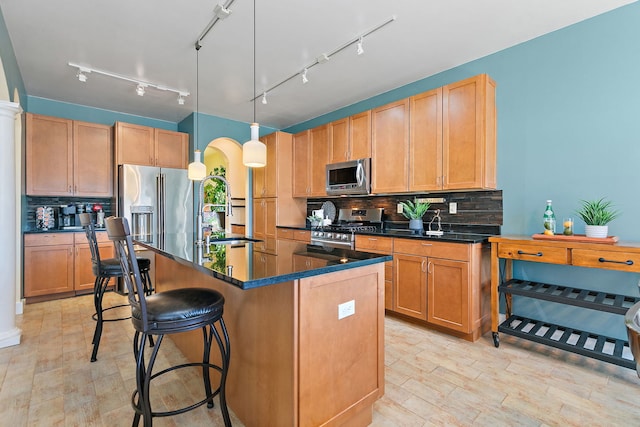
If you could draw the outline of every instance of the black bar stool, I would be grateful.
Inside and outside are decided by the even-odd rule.
[[[122,270],[118,258],[104,259],[100,258],[99,248],[95,232],[95,225],[89,213],[81,213],[80,218],[81,224],[85,232],[90,247],[92,263],[93,273],[96,277],[94,284],[94,304],[96,312],[94,313],[93,318],[96,322],[96,326],[92,342],[93,348],[91,362],[97,361],[97,355],[103,328],[103,323],[129,319],[131,316],[105,319],[103,314],[107,311],[126,306],[129,304],[122,304],[104,308],[102,306],[102,300],[110,282],[111,278],[115,278],[122,277]],[[149,259],[143,258],[137,259],[144,286],[145,294],[150,295],[153,291],[152,285],[149,273],[151,263]],[[150,345],[153,345],[153,340],[150,338]]]
[[[147,296],[144,290],[127,219],[110,217],[106,219],[106,228],[110,239],[114,242],[124,275],[123,279],[127,285],[133,325],[135,329],[134,344],[134,355],[136,359],[136,390],[132,396],[132,406],[135,412],[133,426],[137,426],[142,416],[145,427],[152,427],[152,417],[164,417],[183,413],[196,408],[206,403],[209,408],[213,407],[213,398],[218,395],[225,426],[231,426],[226,400],[226,380],[230,359],[230,341],[223,318],[224,297],[217,291],[205,288],[191,288],[175,289]],[[205,395],[204,399],[189,406],[174,410],[162,412],[153,412],[150,400],[150,389],[151,381],[161,375],[177,369],[201,365],[203,375]],[[153,367],[160,347],[165,334],[171,334],[189,331],[198,329],[203,330],[204,348],[202,362],[186,363],[170,367],[153,374]],[[221,366],[210,363],[210,352],[214,336],[221,354]],[[146,365],[144,351],[147,338],[152,335],[157,335],[157,340]],[[217,389],[212,391],[210,375],[210,368],[220,372],[220,383]]]

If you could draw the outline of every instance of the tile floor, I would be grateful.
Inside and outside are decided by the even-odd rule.
[[[474,344],[388,317],[385,322],[386,354],[386,393],[375,405],[373,426],[640,426],[640,381],[634,371],[502,335],[500,349],[494,347],[489,333]],[[17,321],[23,332],[21,345],[0,349],[0,427],[71,426],[131,426],[130,394],[134,387],[134,365],[131,340],[132,330],[129,321],[106,324],[97,363],[89,363],[94,322],[89,319],[92,313],[92,296],[74,298],[28,305]],[[155,387],[158,405],[172,405],[199,392],[198,372],[179,376],[172,374],[162,378],[162,387]],[[186,426],[223,425],[217,405],[212,411],[203,407],[183,415],[153,420],[156,426]],[[166,339],[157,365],[162,366],[182,358],[181,353],[171,351],[172,343]],[[124,297],[111,293],[105,298],[111,303],[124,301]],[[243,425],[232,415],[234,426]]]

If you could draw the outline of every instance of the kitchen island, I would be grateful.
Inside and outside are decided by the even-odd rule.
[[[231,339],[231,360],[227,385],[227,403],[238,418],[247,426],[309,426],[330,425],[363,426],[371,423],[373,402],[384,394],[384,263],[390,256],[333,248],[324,248],[294,241],[278,240],[275,253],[260,252],[251,240],[230,237],[206,247],[193,245],[189,236],[165,236],[164,246],[138,242],[157,254],[155,285],[157,292],[184,287],[209,287],[223,293],[225,300],[224,317]],[[200,330],[171,337],[186,357],[194,361],[201,359],[202,339]]]

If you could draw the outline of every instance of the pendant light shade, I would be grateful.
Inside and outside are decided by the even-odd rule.
[[[196,181],[202,181],[206,176],[206,169],[205,165],[201,161],[201,150],[195,150],[194,155],[194,161],[188,165],[188,179]]]
[[[259,141],[259,123],[252,123],[250,127],[251,131],[251,139],[242,145],[243,151],[243,164],[248,167],[257,168],[266,166],[267,149],[265,144]]]

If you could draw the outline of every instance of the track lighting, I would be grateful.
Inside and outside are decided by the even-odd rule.
[[[356,51],[358,55],[364,54],[363,43],[363,38],[381,29],[390,23],[396,20],[396,16],[394,14],[385,21],[353,38],[330,52],[321,54],[315,58],[313,62],[304,67],[302,72],[298,71],[267,89],[263,93],[263,104],[266,104],[265,94],[272,91],[292,79],[300,75],[303,83],[307,83],[308,79],[306,74],[307,70],[317,65],[328,63],[331,57],[336,54],[355,44],[357,47]],[[254,90],[254,97],[250,101],[254,101],[261,96],[260,95],[256,95]]]
[[[267,102],[266,94],[268,93],[264,92],[263,91],[262,100],[263,101],[261,101],[263,105],[265,105],[269,102]]]
[[[360,37],[360,38],[357,44],[357,55],[361,55],[364,53],[363,44],[363,37]]]
[[[76,76],[80,82],[87,82],[87,74],[94,73],[122,80],[136,84],[136,94],[143,97],[147,88],[153,88],[162,91],[168,91],[178,94],[178,98],[177,98],[179,105],[184,105],[185,101],[184,98],[190,95],[190,93],[186,91],[176,89],[146,81],[142,81],[137,79],[111,72],[79,65],[71,62],[67,65],[78,69]]]
[[[219,4],[215,4],[213,11],[215,16],[216,17],[220,20],[224,20],[226,18],[232,13],[232,11]]]
[[[201,47],[203,40],[217,22],[226,19],[232,12],[229,8],[235,0],[228,0],[225,5],[217,4],[215,5],[213,10],[214,16],[211,21],[207,25],[198,38],[196,42],[196,48]]]

